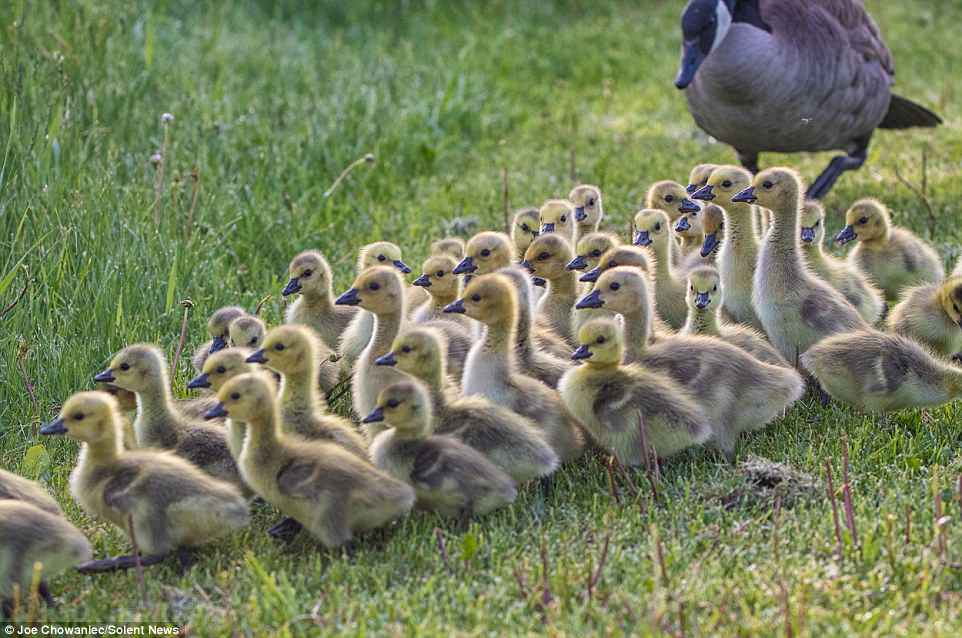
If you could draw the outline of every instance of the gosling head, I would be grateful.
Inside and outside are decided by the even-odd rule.
[[[725,210],[721,207],[715,204],[709,204],[703,209],[701,220],[704,237],[703,245],[700,253],[702,257],[707,257],[715,251],[719,245],[724,232],[724,224]]]
[[[206,419],[229,417],[243,421],[248,422],[250,426],[256,427],[266,421],[262,418],[274,410],[277,398],[277,388],[272,378],[263,372],[251,372],[236,376],[225,383],[217,395],[219,403],[212,408],[204,415]]]
[[[474,276],[488,274],[511,263],[512,257],[511,239],[503,233],[490,231],[486,231],[477,234],[468,241],[465,250],[465,256],[453,271],[454,273]]]
[[[540,225],[540,217],[539,210],[534,207],[529,207],[518,210],[514,216],[511,229],[511,239],[517,254],[522,255],[534,238],[539,235]]]
[[[825,214],[824,209],[819,202],[812,200],[807,200],[803,205],[800,217],[800,234],[801,244],[803,248],[809,249],[813,247],[821,246],[825,234],[824,223],[824,218]]]
[[[422,274],[414,281],[413,285],[426,288],[431,296],[440,299],[449,299],[457,296],[459,291],[459,279],[454,273],[457,263],[453,257],[445,254],[430,256],[422,265]]]
[[[711,312],[720,306],[720,277],[718,272],[715,268],[708,266],[701,266],[691,270],[688,275],[688,290],[686,296],[688,307],[698,312]]]
[[[397,268],[390,266],[381,266],[367,269],[357,276],[351,288],[342,294],[335,300],[335,304],[357,306],[375,314],[404,313],[404,285]]]
[[[165,387],[167,383],[167,374],[164,361],[164,355],[157,347],[147,344],[137,344],[126,347],[114,356],[108,368],[94,377],[93,381],[111,383],[132,392],[139,393],[160,387]]]
[[[706,185],[707,181],[711,174],[718,166],[714,164],[704,163],[706,164],[699,164],[692,168],[689,177],[689,182],[686,188],[686,192],[690,195],[696,192],[701,188]]]
[[[407,380],[393,384],[382,390],[377,399],[377,407],[361,421],[365,424],[385,422],[396,430],[397,435],[405,437],[425,437],[430,435],[432,430],[432,412],[431,401],[427,391],[422,384],[414,380]]]
[[[560,199],[551,199],[544,202],[539,211],[540,227],[540,234],[559,233],[569,238],[574,237],[575,218],[574,220],[575,211],[573,205],[568,200]]]
[[[459,237],[446,237],[432,242],[430,249],[430,255],[446,255],[451,257],[457,262],[463,258],[465,249],[465,241]]]
[[[309,250],[295,256],[289,265],[289,280],[282,292],[284,297],[297,293],[312,297],[319,297],[331,294],[332,280],[331,269],[326,259],[319,251]]]
[[[730,165],[723,165],[715,168],[707,178],[705,185],[691,195],[692,199],[707,202],[717,201],[719,203],[729,203],[734,195],[750,187],[752,183],[752,174],[741,167]],[[733,210],[742,211],[742,207],[735,206]]]
[[[122,436],[119,430],[118,407],[116,400],[108,393],[97,391],[86,391],[74,394],[64,404],[58,418],[42,426],[40,431],[41,435],[64,435],[75,440],[91,444],[116,442],[119,447]]]
[[[962,276],[953,276],[944,282],[939,289],[939,300],[949,319],[962,328]]]
[[[617,246],[606,251],[600,259],[597,266],[580,277],[580,281],[587,282],[596,282],[602,273],[610,269],[622,266],[634,267],[646,272],[650,272],[651,268],[650,254],[646,248],[631,246]]]
[[[227,306],[219,309],[212,314],[208,320],[207,325],[207,331],[212,340],[209,350],[209,355],[227,347],[228,347],[229,333],[229,326],[232,321],[239,317],[247,315],[247,312],[243,308],[236,306]]]
[[[646,195],[645,202],[645,208],[662,210],[669,215],[671,221],[675,221],[683,214],[697,211],[700,207],[688,197],[686,190],[682,185],[670,180],[655,182],[649,189]]]
[[[365,270],[377,266],[392,266],[397,270],[404,274],[412,272],[411,268],[406,265],[402,260],[402,256],[401,249],[394,243],[383,241],[379,241],[364,246],[360,249],[358,257],[357,272],[361,273]]]
[[[624,356],[624,341],[621,329],[617,322],[609,318],[598,318],[587,322],[579,329],[577,337],[579,346],[570,357],[574,360],[583,360],[590,366],[608,366],[620,364]]]
[[[751,204],[757,204],[774,212],[791,210],[796,211],[800,210],[801,205],[802,183],[799,174],[791,168],[776,167],[765,170],[757,174],[752,181],[751,186],[735,194],[730,201],[734,203],[744,202]]]
[[[678,217],[672,226],[674,233],[683,240],[692,241],[701,240],[703,237],[703,228],[702,223],[701,208],[696,206],[697,210],[692,209]]]
[[[649,284],[647,275],[636,267],[622,266],[605,271],[599,278],[591,292],[577,302],[575,308],[582,309],[604,308],[623,315],[636,315],[639,311],[646,312],[650,309],[649,296]]]
[[[229,380],[239,375],[253,371],[254,367],[246,361],[251,351],[245,348],[230,348],[214,354],[207,358],[204,364],[202,372],[188,383],[188,389],[212,388],[216,393]]]
[[[106,392],[116,399],[119,409],[123,412],[131,412],[137,410],[137,402],[135,393],[110,383],[104,382],[95,382],[95,391]],[[215,353],[215,356],[221,353]]]
[[[601,190],[596,186],[590,185],[578,185],[569,193],[568,200],[574,205],[574,219],[577,226],[584,228],[596,228],[601,221],[603,216]]]
[[[681,18],[681,26],[683,39],[681,64],[674,85],[679,89],[686,89],[694,79],[700,66],[707,57],[725,38],[732,23],[736,0],[689,0]]]
[[[517,318],[517,293],[510,279],[500,274],[491,274],[474,279],[464,290],[463,297],[445,308],[445,312],[462,313],[487,325],[502,324],[513,326]]]
[[[419,378],[429,376],[437,370],[446,356],[446,342],[435,329],[426,327],[417,327],[405,331],[396,338],[389,352],[375,360],[376,365],[395,366],[400,370]]]
[[[886,206],[879,201],[871,198],[857,200],[846,212],[846,227],[836,235],[835,240],[839,245],[843,245],[853,240],[866,241],[884,240],[888,239],[891,229],[891,224],[889,212]]]
[[[634,217],[635,233],[633,244],[637,246],[651,246],[656,252],[668,246],[671,222],[667,213],[661,210],[649,208],[639,211]]]
[[[527,249],[522,263],[534,276],[551,281],[562,276],[566,273],[566,267],[574,257],[570,241],[560,234],[556,233],[550,233],[539,236]]]
[[[289,324],[276,327],[269,331],[265,337],[262,347],[248,356],[245,361],[250,364],[256,363],[263,364],[286,376],[306,373],[317,368],[320,364],[319,356],[320,348],[319,341],[311,329],[305,326]]]
[[[264,322],[256,316],[249,315],[238,318],[232,321],[229,326],[229,340],[231,347],[243,347],[255,349],[259,347],[266,331],[266,326]]]
[[[606,232],[592,232],[581,237],[576,246],[576,256],[566,265],[567,269],[581,271],[590,270],[596,267],[605,253],[612,248],[620,245],[621,241],[617,236]]]

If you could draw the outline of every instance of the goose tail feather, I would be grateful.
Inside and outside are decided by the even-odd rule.
[[[915,127],[933,128],[943,123],[941,117],[924,107],[906,98],[893,94],[886,115],[878,127],[885,129],[903,129]]]

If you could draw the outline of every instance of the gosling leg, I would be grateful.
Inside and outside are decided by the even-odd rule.
[[[137,557],[130,555],[126,555],[113,558],[89,561],[76,567],[77,571],[82,574],[90,574],[105,573],[136,568],[137,564]],[[141,556],[139,561],[141,565],[145,567],[157,564],[163,561],[167,555],[148,555],[146,556]]]
[[[806,195],[807,199],[819,200],[825,197],[837,180],[844,172],[860,168],[866,162],[869,137],[856,140],[857,147],[851,154],[843,156],[837,156],[832,159],[828,166],[811,185]]]
[[[270,528],[267,533],[274,539],[289,542],[302,530],[302,525],[294,519],[289,517],[282,520]]]

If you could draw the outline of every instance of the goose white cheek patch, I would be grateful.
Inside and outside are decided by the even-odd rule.
[[[725,2],[719,1],[716,5],[716,24],[715,37],[712,46],[712,51],[716,48],[726,36],[732,22],[732,16]]]

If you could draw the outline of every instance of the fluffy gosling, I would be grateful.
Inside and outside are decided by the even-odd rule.
[[[255,370],[254,366],[246,361],[253,351],[246,348],[231,348],[220,351],[209,357],[205,363],[203,372],[188,383],[188,389],[210,388],[215,394],[228,381],[232,378]],[[239,458],[247,430],[246,423],[237,419],[230,418],[225,420],[226,438],[228,447],[236,463]]]
[[[957,357],[962,350],[962,276],[955,276],[938,285],[923,285],[906,290],[900,303],[895,306],[887,319],[887,326],[890,331],[916,340],[936,353],[945,357]]]
[[[574,338],[572,327],[572,308],[579,295],[576,272],[565,268],[574,257],[571,244],[561,233],[550,233],[539,236],[529,247],[522,263],[535,277],[539,277],[548,282],[547,292],[538,302],[535,312],[546,319],[549,327],[568,342],[573,344]]]
[[[229,325],[236,318],[247,315],[246,309],[236,306],[227,306],[219,309],[210,316],[207,323],[207,329],[210,339],[195,350],[191,361],[196,371],[200,372],[207,357],[215,352],[228,347],[229,331]]]
[[[685,283],[680,272],[676,272],[671,260],[670,251],[671,238],[669,229],[670,223],[667,215],[664,211],[653,209],[645,209],[636,213],[635,220],[636,234],[634,240],[635,245],[648,247],[654,253],[654,264],[655,300],[658,313],[672,328],[677,330],[683,326],[687,315],[687,306],[685,302]]]
[[[519,209],[513,217],[510,236],[511,242],[514,248],[514,255],[516,259],[520,261],[531,242],[539,235],[540,225],[540,216],[538,208],[532,207]]]
[[[300,295],[288,308],[285,315],[285,323],[306,325],[314,329],[327,347],[332,350],[337,349],[342,335],[357,313],[358,308],[347,306],[338,306],[334,304],[332,271],[326,259],[319,251],[310,250],[297,254],[289,264],[289,280],[282,293],[285,297],[295,294]]]
[[[569,194],[568,199],[574,206],[574,217],[576,228],[575,237],[579,239],[587,234],[597,232],[603,218],[602,194],[597,186],[582,184],[573,188]]]

